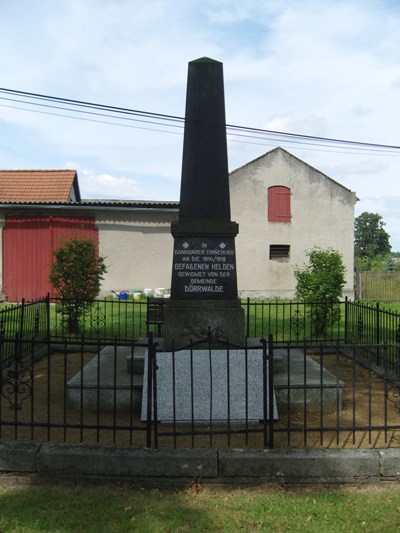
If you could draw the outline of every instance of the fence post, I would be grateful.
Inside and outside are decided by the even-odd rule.
[[[344,339],[346,345],[348,342],[348,298],[346,295],[345,300],[345,313],[344,320],[345,324]]]
[[[274,404],[273,371],[273,338],[272,334],[269,334],[268,341],[268,350],[267,348],[265,339],[260,339],[263,347],[263,369],[264,411],[263,415],[264,421],[264,447],[268,446],[269,450],[274,448]]]
[[[379,302],[377,302],[376,305],[376,337],[375,341],[377,345],[381,344],[380,343],[380,309]],[[377,349],[377,363],[379,366],[380,362],[380,351],[379,346]]]
[[[153,374],[153,413],[154,435],[154,448],[158,450],[158,404],[157,381],[157,349],[158,343],[154,343],[152,336],[151,340],[152,348],[152,356],[153,362],[152,366]]]
[[[248,338],[250,335],[249,331],[250,329],[250,299],[251,298],[247,297],[247,301],[246,308],[247,306],[246,329],[246,337]]]
[[[147,390],[147,407],[146,424],[147,428],[146,435],[146,448],[150,449],[152,446],[152,440],[151,436],[152,430],[152,403],[153,397],[152,393],[153,377],[153,340],[151,332],[148,338],[148,359]]]
[[[50,294],[48,291],[46,298],[46,327],[47,331],[46,333],[46,337],[49,341],[51,334],[51,330],[50,311]]]
[[[22,340],[23,336],[24,328],[25,310],[25,300],[23,297],[21,304],[21,310],[20,323],[20,327],[19,336]]]
[[[375,340],[376,344],[379,344],[380,342],[380,309],[379,302],[377,302],[376,305],[376,333]]]

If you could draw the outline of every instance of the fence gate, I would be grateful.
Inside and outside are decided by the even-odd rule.
[[[273,384],[273,370],[272,343],[270,352],[264,339],[253,345],[239,346],[208,338],[169,352],[157,351],[157,347],[149,347],[148,356],[145,366],[142,412],[142,420],[151,419],[153,427],[153,446],[157,448],[172,440],[174,447],[247,446],[250,440],[258,442],[261,447],[273,447],[273,426],[277,413]]]

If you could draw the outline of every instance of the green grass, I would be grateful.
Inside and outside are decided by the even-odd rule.
[[[152,533],[163,532],[234,532],[239,531],[292,532],[367,532],[400,531],[400,488],[398,484],[390,484],[383,487],[367,487],[327,489],[318,488],[286,491],[277,487],[267,487],[255,489],[210,489],[196,490],[192,487],[179,492],[167,492],[155,490],[131,490],[127,488],[100,488],[30,487],[26,489],[0,489],[0,532],[5,533],[70,533],[74,532],[97,533],[114,533],[135,531]]]

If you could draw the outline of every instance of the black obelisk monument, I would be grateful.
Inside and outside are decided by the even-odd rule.
[[[171,297],[165,309],[164,324],[164,338],[165,348],[169,349],[173,342],[176,347],[188,344],[191,340],[196,341],[207,336],[240,344],[244,343],[244,314],[238,298],[234,239],[238,232],[238,224],[231,222],[223,75],[222,63],[205,57],[189,63],[187,89],[179,220],[171,225],[174,244],[171,291]]]

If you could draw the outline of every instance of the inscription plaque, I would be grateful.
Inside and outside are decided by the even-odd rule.
[[[172,292],[176,299],[188,299],[192,300],[201,299],[237,299],[237,282],[234,237],[217,237],[211,236],[197,237],[183,236],[175,237],[172,278]]]

